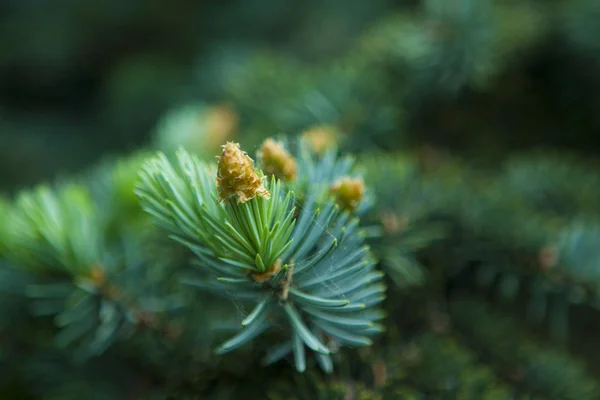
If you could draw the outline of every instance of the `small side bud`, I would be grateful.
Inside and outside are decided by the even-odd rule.
[[[296,173],[297,169],[296,162],[289,152],[278,142],[270,138],[263,143],[263,144],[258,153],[263,171],[268,175],[273,175],[277,178],[286,181],[292,181],[296,179]]]
[[[343,209],[352,210],[363,200],[365,193],[365,187],[364,180],[361,178],[342,177],[331,186],[330,191],[335,196],[338,203]]]
[[[275,262],[268,270],[262,273],[252,272],[250,275],[255,282],[259,283],[263,283],[269,280],[275,276],[281,270],[282,266],[281,258],[278,258]]]
[[[270,199],[270,194],[263,184],[263,178],[255,170],[253,164],[253,160],[244,152],[240,148],[239,143],[228,142],[223,147],[223,153],[219,159],[216,184],[217,183],[218,194],[221,200],[226,200],[234,197],[238,203],[244,203],[258,196]]]
[[[324,152],[328,149],[336,145],[338,140],[338,133],[335,127],[331,126],[323,125],[313,127],[303,132],[302,136],[316,153],[320,154]]]

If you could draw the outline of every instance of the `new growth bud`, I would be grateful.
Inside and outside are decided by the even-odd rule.
[[[258,196],[270,199],[270,194],[263,184],[263,178],[258,174],[254,168],[252,159],[244,152],[240,148],[239,143],[228,142],[223,147],[223,153],[219,159],[216,184],[217,183],[218,194],[221,200],[226,200],[234,197],[238,203],[244,203]]]
[[[269,175],[273,175],[277,178],[286,181],[291,181],[295,180],[297,167],[294,158],[290,155],[288,151],[284,149],[282,145],[274,140],[269,138],[263,144],[258,154],[261,161],[261,165],[265,173]]]
[[[352,210],[361,202],[364,197],[365,191],[364,179],[360,178],[342,177],[331,186],[330,191],[335,196],[338,203],[343,209]]]
[[[338,134],[336,129],[331,126],[322,125],[313,127],[305,131],[302,136],[309,144],[314,152],[320,154],[324,152],[328,149],[336,145],[338,140]]]

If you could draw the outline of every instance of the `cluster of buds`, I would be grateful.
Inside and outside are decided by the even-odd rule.
[[[294,181],[296,178],[296,172],[297,168],[295,160],[285,148],[279,143],[274,140],[269,138],[263,144],[258,154],[264,172],[268,175],[272,175],[279,179],[286,181]]]
[[[233,198],[239,203],[244,203],[258,196],[268,199],[270,198],[270,193],[264,186],[263,181],[264,177],[260,176],[254,168],[253,161],[247,154],[241,150],[239,143],[228,142],[223,147],[223,152],[218,162],[217,181],[218,194],[221,200],[225,200]]]
[[[335,197],[341,208],[348,210],[354,210],[363,199],[365,194],[365,187],[364,180],[360,178],[342,177],[331,186],[330,191]]]

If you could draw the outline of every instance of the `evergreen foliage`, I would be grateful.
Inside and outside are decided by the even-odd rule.
[[[411,1],[309,1],[300,5],[234,1],[236,9],[220,4],[153,4],[146,15],[121,2],[91,3],[85,7],[63,0],[54,4],[61,23],[46,22],[46,11],[15,2],[0,7],[25,26],[0,17],[2,31],[31,39],[0,43],[0,87],[7,90],[0,100],[0,167],[10,170],[0,195],[0,397],[14,399],[295,399],[299,400],[476,399],[600,399],[600,366],[595,356],[600,296],[600,167],[592,156],[598,149],[599,30],[597,1],[435,0]],[[77,125],[63,116],[51,122],[30,110],[20,115],[6,105],[22,80],[45,84],[49,98],[59,97],[70,114],[86,109]],[[83,123],[93,133],[102,132],[109,139],[87,142],[98,151],[124,142],[138,144],[134,150],[92,162],[75,138],[63,146],[47,139],[63,136]],[[62,86],[43,83],[64,79],[73,87],[95,86],[94,102],[73,88],[58,96]],[[73,153],[58,178],[47,160]],[[22,132],[34,132],[46,125],[40,144]],[[96,30],[103,38],[91,39],[86,32]],[[159,24],[159,38],[146,34]],[[127,32],[102,27],[128,25]],[[40,65],[36,73],[21,65]]]
[[[386,286],[376,284],[383,276],[372,268],[375,264],[363,242],[357,223],[347,214],[340,214],[336,205],[329,200],[321,204],[310,191],[295,219],[294,197],[291,191],[284,192],[280,182],[273,177],[266,186],[270,198],[258,195],[241,204],[235,199],[218,199],[213,169],[184,152],[179,155],[179,174],[163,155],[146,163],[138,191],[146,209],[160,226],[172,234],[172,238],[187,246],[199,259],[199,266],[216,272],[216,282],[187,280],[186,283],[201,287],[214,286],[211,290],[222,293],[231,293],[234,300],[253,302],[252,311],[241,323],[244,328],[217,350],[220,354],[230,351],[254,339],[272,326],[278,326],[282,317],[286,318],[293,338],[276,346],[267,353],[266,362],[271,364],[293,351],[296,367],[301,372],[306,368],[304,346],[316,352],[322,368],[332,372],[331,347],[343,344],[362,346],[371,344],[369,337],[383,328],[374,322],[383,318],[381,311],[371,309],[383,299]],[[226,148],[219,162],[219,170],[238,168],[237,160],[227,165],[222,161],[228,156]],[[340,344],[324,345],[325,337]],[[308,178],[306,182],[322,182]],[[220,185],[231,184],[224,181]]]

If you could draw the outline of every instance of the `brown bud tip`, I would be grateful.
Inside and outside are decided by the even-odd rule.
[[[295,180],[297,167],[294,159],[284,147],[278,142],[269,138],[263,144],[258,153],[263,171],[268,175],[273,175],[277,178],[286,181],[291,181]]]
[[[358,178],[342,177],[332,185],[330,191],[336,198],[339,205],[344,209],[353,210],[360,202],[364,198],[365,190],[365,185],[362,178]]]
[[[223,147],[223,152],[218,162],[217,179],[217,185],[219,197],[223,200],[231,198],[235,198],[238,203],[244,203],[258,196],[270,199],[270,194],[263,184],[263,178],[258,175],[254,168],[252,159],[244,152],[240,148],[239,143],[228,142]]]
[[[336,145],[338,138],[338,134],[336,128],[331,126],[321,125],[310,128],[305,131],[302,136],[316,153],[322,153],[326,150]]]

